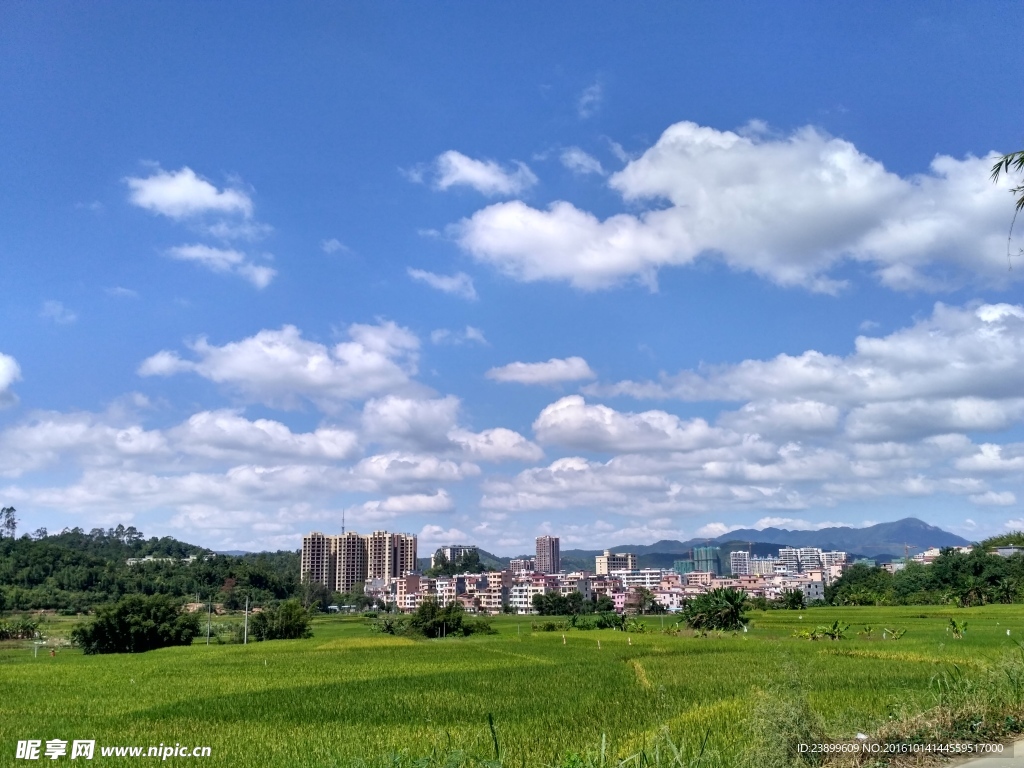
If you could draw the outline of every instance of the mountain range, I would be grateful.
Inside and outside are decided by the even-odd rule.
[[[779,546],[808,547],[844,551],[850,554],[872,557],[884,560],[903,555],[907,546],[911,554],[929,547],[963,546],[970,543],[966,539],[915,518],[904,519],[858,528],[844,526],[823,528],[815,530],[792,530],[769,527],[762,529],[737,529],[713,538],[696,538],[685,541],[663,540],[647,545],[623,545],[608,548],[615,552],[630,552],[637,555],[639,567],[670,567],[673,560],[688,557],[695,546],[718,546],[725,550],[749,549],[756,555],[775,555]],[[571,549],[561,551],[562,567],[593,567],[593,557],[602,554],[602,550]]]

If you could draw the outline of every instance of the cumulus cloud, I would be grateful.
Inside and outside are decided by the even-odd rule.
[[[563,359],[553,358],[546,362],[534,363],[515,362],[488,370],[485,375],[490,379],[501,382],[512,382],[524,384],[534,384],[549,385],[595,378],[595,374],[583,358],[576,356]]]
[[[238,410],[205,411],[194,414],[184,423],[170,430],[168,435],[175,448],[186,453],[221,460],[244,461],[264,461],[283,458],[328,461],[339,461],[351,458],[358,452],[359,442],[356,432],[332,427],[322,427],[308,433],[296,433],[283,423],[267,419],[248,420]]]
[[[603,405],[588,405],[582,396],[572,395],[561,399],[545,408],[533,424],[533,428],[540,442],[558,444],[577,449],[604,451],[616,453],[632,453],[650,451],[686,451],[738,441],[737,437],[723,430],[711,427],[702,418],[686,421],[663,411],[649,411],[641,413],[621,413]]]
[[[528,166],[521,162],[515,162],[513,168],[507,168],[492,160],[480,160],[469,157],[457,151],[449,150],[437,157],[434,163],[434,185],[436,189],[447,190],[454,186],[467,186],[486,196],[507,196],[519,194],[536,184],[538,179]]]
[[[6,354],[0,353],[0,407],[5,407],[17,402],[17,398],[13,392],[12,387],[15,382],[21,379],[21,373],[20,368],[15,358]]]
[[[578,147],[573,146],[563,150],[560,155],[560,161],[564,167],[576,174],[583,175],[593,174],[604,175],[605,171],[601,164],[597,159]]]
[[[424,283],[437,290],[469,300],[476,300],[478,297],[471,277],[461,272],[451,275],[441,275],[418,269],[408,268],[407,272],[412,279]]]
[[[40,317],[51,321],[59,325],[67,325],[75,323],[78,318],[76,313],[65,306],[59,301],[49,300],[44,302],[40,311]]]
[[[446,529],[441,526],[434,524],[428,524],[423,527],[418,535],[418,543],[425,547],[424,553],[438,547],[456,542],[464,542],[469,540],[469,535],[461,530],[453,527]]]
[[[266,288],[277,274],[273,268],[252,263],[243,252],[232,249],[216,248],[201,244],[175,246],[166,252],[169,257],[177,260],[193,262],[213,272],[234,274],[248,281],[258,289]]]
[[[1024,401],[1018,394],[1024,390],[1024,307],[1005,304],[951,307],[938,303],[931,316],[884,337],[858,336],[851,355],[826,355],[811,349],[799,355],[782,354],[767,360],[748,359],[736,364],[711,365],[651,382],[624,381],[610,386],[591,386],[587,391],[596,394],[678,399],[694,401],[749,401],[740,411],[722,416],[722,423],[737,428],[779,425],[826,433],[845,415],[845,429],[852,439],[877,441],[918,438],[942,433],[1003,430],[1024,417]]]
[[[129,413],[121,413],[116,407],[103,414],[43,412],[33,414],[24,422],[0,431],[0,474],[14,477],[68,460],[90,467],[122,467],[176,470],[190,466],[208,466],[210,461],[261,464],[285,460],[334,463],[353,458],[359,451],[358,436],[352,431],[327,426],[307,433],[295,432],[281,422],[265,419],[248,420],[238,410],[203,411],[192,415],[184,422],[166,429],[146,429]]]
[[[138,370],[141,376],[167,376],[185,372],[191,372],[228,388],[255,402],[291,408],[304,399],[329,410],[343,401],[361,399],[386,392],[418,389],[411,380],[417,369],[419,341],[412,332],[389,321],[375,325],[352,324],[348,330],[350,340],[330,347],[304,338],[296,327],[287,325],[278,330],[263,330],[251,337],[217,346],[202,338],[189,345],[196,359],[183,359],[176,352],[163,350],[143,361]]]
[[[392,496],[382,500],[369,501],[348,510],[348,514],[357,522],[361,520],[369,521],[389,519],[406,514],[423,514],[445,512],[454,509],[454,502],[446,490],[440,489],[431,494],[412,494]]]
[[[451,396],[435,399],[419,399],[390,395],[383,398],[370,400],[364,406],[362,417],[363,429],[369,440],[388,445],[398,445],[425,450],[444,450],[449,444],[448,433],[456,426],[460,404],[458,398]]]
[[[544,454],[542,449],[517,432],[504,428],[495,428],[476,433],[461,429],[452,430],[448,436],[450,440],[459,445],[468,457],[477,460],[489,462],[516,461],[536,461],[542,458]]]
[[[183,219],[209,213],[226,214],[236,214],[246,217],[252,216],[254,205],[248,194],[237,188],[218,189],[214,184],[199,176],[190,168],[186,166],[177,171],[170,172],[159,169],[147,177],[131,177],[124,179],[131,191],[129,199],[135,205],[155,213],[175,219]]]
[[[691,264],[701,257],[719,258],[734,270],[754,272],[776,284],[834,293],[844,287],[832,271],[846,260],[866,264],[884,285],[900,290],[934,290],[975,277],[996,284],[1017,278],[1005,270],[1005,188],[989,183],[988,170],[994,158],[936,156],[927,173],[901,178],[848,142],[805,127],[784,138],[756,132],[744,135],[683,122],[670,126],[653,146],[608,180],[629,206],[647,205],[641,213],[621,213],[602,219],[563,200],[541,210],[513,200],[482,209],[452,228],[460,244],[470,255],[521,281],[558,280],[587,291],[605,288],[633,279],[654,287],[659,268]]]

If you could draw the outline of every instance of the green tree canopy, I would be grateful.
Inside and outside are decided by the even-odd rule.
[[[200,621],[197,615],[182,611],[181,601],[165,595],[129,595],[118,602],[98,607],[95,616],[89,624],[78,626],[71,633],[72,642],[83,649],[86,654],[115,653],[137,653],[168,646],[189,645],[200,632]]]

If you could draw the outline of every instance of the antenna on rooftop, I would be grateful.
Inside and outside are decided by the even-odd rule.
[[[342,513],[342,535],[346,534],[345,533],[345,511],[343,508]]]

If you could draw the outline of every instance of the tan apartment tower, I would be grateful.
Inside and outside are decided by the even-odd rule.
[[[303,537],[300,561],[300,574],[303,582],[316,582],[326,586],[333,591],[350,592],[358,584],[363,584],[367,578],[389,579],[417,570],[417,537],[413,535],[377,531],[369,535],[363,535],[353,532],[332,536],[314,532]]]
[[[335,590],[344,593],[351,593],[355,584],[363,584],[367,575],[367,539],[355,532],[350,532],[334,537],[336,553],[335,558]]]
[[[613,571],[624,570],[628,570],[632,571],[637,570],[637,559],[635,554],[631,553],[613,553],[609,550],[604,550],[604,554],[595,557],[595,573],[598,575],[608,575]]]
[[[560,564],[559,537],[542,536],[536,538],[536,549],[535,568],[538,573],[558,573],[560,570]]]
[[[335,537],[325,535],[319,532],[313,532],[303,537],[300,561],[300,574],[302,582],[311,582],[323,584],[333,591],[336,587],[335,574]]]
[[[367,537],[367,578],[386,579],[400,576],[406,573],[416,571],[417,547],[417,539],[415,535],[375,531]]]

